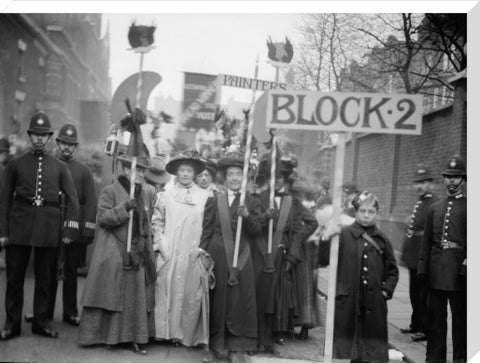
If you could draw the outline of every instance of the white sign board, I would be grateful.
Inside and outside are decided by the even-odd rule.
[[[277,90],[284,90],[293,89],[293,86],[289,84],[280,82],[269,81],[250,78],[225,74],[219,74],[217,78],[217,86],[224,86],[240,88],[262,91]]]
[[[267,128],[280,128],[302,130],[320,130],[375,133],[405,134],[420,135],[421,131],[423,107],[422,95],[359,93],[330,93],[303,91],[267,91],[266,122]]]

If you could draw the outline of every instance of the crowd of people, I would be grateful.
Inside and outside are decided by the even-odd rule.
[[[53,317],[58,279],[63,279],[63,321],[78,327],[78,343],[82,346],[102,344],[109,348],[120,344],[143,356],[153,341],[169,341],[176,345],[203,346],[206,351],[204,362],[223,360],[238,361],[237,352],[277,354],[275,347],[289,339],[309,339],[309,330],[321,324],[317,297],[315,268],[329,266],[331,238],[339,238],[333,357],[358,362],[388,362],[387,300],[392,298],[399,276],[399,271],[390,241],[376,225],[380,204],[377,196],[352,184],[344,185],[344,208],[340,221],[333,221],[328,181],[322,180],[320,193],[313,197],[311,188],[294,176],[295,159],[279,157],[272,185],[270,155],[261,159],[254,177],[244,174],[244,155],[238,150],[226,153],[217,160],[205,159],[192,152],[146,157],[117,156],[116,180],[101,190],[97,199],[91,170],[73,157],[78,144],[77,130],[73,124],[63,125],[56,138],[59,156],[55,157],[45,151],[53,133],[48,116],[39,111],[32,116],[28,132],[31,150],[1,166],[0,207],[0,245],[5,249],[7,284],[5,300],[6,320],[0,340],[7,340],[21,335],[24,280],[32,248],[34,253],[35,288],[33,314],[24,315],[34,334],[52,338],[59,337],[50,324]],[[413,179],[419,193],[419,199],[408,222],[402,258],[410,273],[410,294],[413,311],[411,325],[402,331],[418,341],[427,339],[427,362],[446,362],[446,301],[452,306],[454,362],[466,362],[466,200],[463,190],[466,179],[465,162],[455,155],[443,173],[448,198],[438,201],[432,195],[433,177],[427,168],[419,165]],[[93,253],[81,299],[77,303],[77,269],[85,265],[85,250],[92,243]],[[0,139],[0,153],[5,148]],[[248,191],[242,194],[246,182]]]

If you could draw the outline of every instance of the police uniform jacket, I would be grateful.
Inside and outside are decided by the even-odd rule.
[[[30,151],[12,160],[7,164],[3,182],[0,188],[0,237],[9,237],[9,244],[39,247],[58,247],[60,234],[73,240],[78,239],[78,199],[72,179],[65,163],[52,156],[45,153],[35,153]],[[61,226],[61,214],[59,196],[61,190],[67,197],[67,212],[64,226]]]
[[[407,268],[412,269],[417,269],[420,254],[420,250],[427,213],[430,206],[438,200],[430,192],[419,197],[418,201],[415,204],[405,236],[404,241],[401,259]]]
[[[96,194],[95,185],[92,173],[87,165],[71,158],[67,159],[60,157],[61,161],[65,162],[72,177],[79,201],[79,216],[78,220],[79,224],[79,237],[93,238],[95,233],[95,225],[97,201]]]
[[[430,288],[449,291],[461,291],[465,289],[465,279],[460,276],[460,269],[467,255],[466,247],[467,247],[466,229],[467,217],[467,202],[466,197],[462,194],[455,196],[450,196],[434,204],[429,208],[425,225],[420,258],[418,266],[418,274],[429,274]]]

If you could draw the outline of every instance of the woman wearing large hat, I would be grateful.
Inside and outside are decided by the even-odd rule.
[[[205,204],[209,194],[194,183],[195,176],[204,170],[205,166],[192,152],[183,152],[173,157],[166,165],[166,169],[170,174],[175,175],[175,184],[169,189],[158,193],[152,220],[154,250],[158,252],[157,259],[157,280],[155,292],[156,300],[155,315],[156,329],[155,338],[163,340],[170,340],[187,345],[192,345],[195,339],[183,339],[191,336],[196,326],[189,323],[182,324],[182,318],[186,313],[183,308],[185,287],[188,279],[198,278],[198,276],[187,276],[189,268],[189,257],[191,253],[198,249]]]
[[[227,191],[219,194],[209,199],[206,206],[200,247],[206,250],[213,258],[216,284],[211,294],[210,323],[210,339],[211,355],[205,360],[214,361],[218,352],[228,350],[232,362],[236,351],[255,351],[257,344],[257,315],[255,291],[255,279],[252,256],[250,246],[254,244],[254,238],[261,234],[262,225],[258,201],[247,193],[245,197],[244,205],[240,205],[240,194],[243,178],[243,170],[244,156],[239,153],[228,153],[218,160],[219,170],[224,174]],[[233,267],[234,245],[239,214],[243,217],[237,268]]]
[[[111,345],[128,342],[135,353],[146,354],[146,350],[142,345],[148,343],[149,337],[153,337],[155,333],[154,306],[154,292],[156,275],[155,260],[150,223],[154,207],[155,195],[153,189],[144,185],[144,171],[150,168],[147,157],[137,156],[134,198],[130,200],[130,185],[133,157],[123,155],[118,158],[120,164],[118,180],[103,189],[99,197],[97,219],[98,227],[92,261],[89,269],[82,302],[83,308],[80,324],[79,344],[83,345],[102,344]],[[133,209],[133,223],[131,245],[131,251],[127,254],[127,242],[129,215]]]
[[[257,291],[261,297],[258,301],[259,315],[259,345],[264,347],[265,351],[273,353],[273,340],[275,335],[277,343],[283,343],[283,335],[292,336],[294,327],[294,320],[299,318],[298,312],[302,309],[300,297],[297,292],[295,282],[297,282],[301,271],[296,271],[302,259],[302,253],[301,248],[302,242],[314,232],[317,226],[315,218],[306,211],[298,198],[294,198],[289,194],[287,182],[297,166],[296,159],[283,157],[278,159],[277,163],[274,188],[275,189],[274,208],[270,208],[270,190],[269,185],[259,196],[263,213],[265,217],[265,223],[263,227],[263,240],[258,242],[254,257],[257,274]],[[271,155],[265,154],[259,165],[259,175],[263,175],[265,184],[271,178]],[[279,237],[272,240],[272,254],[268,257],[265,251],[268,238],[268,219],[273,219],[274,230],[273,235]],[[268,274],[264,274],[264,268],[270,265],[269,258],[274,262],[275,272]]]

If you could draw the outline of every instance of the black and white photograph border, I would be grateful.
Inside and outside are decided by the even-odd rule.
[[[288,57],[288,43],[293,44],[293,63],[300,40],[302,15],[326,13],[350,14],[359,13],[393,14],[407,12],[415,14],[430,13],[467,13],[467,33],[470,39],[464,50],[469,58],[467,69],[445,80],[450,84],[462,84],[464,106],[443,106],[438,94],[425,96],[421,102],[430,104],[431,111],[421,115],[415,126],[430,136],[367,133],[365,128],[346,133],[343,182],[355,182],[360,190],[367,188],[380,198],[379,225],[391,240],[399,263],[402,240],[399,236],[416,200],[416,192],[411,182],[416,164],[426,161],[434,173],[434,193],[440,197],[445,196],[441,173],[449,156],[459,154],[466,158],[470,185],[468,211],[467,238],[475,241],[478,193],[475,187],[480,181],[480,173],[475,163],[475,155],[479,152],[476,137],[479,133],[480,103],[475,98],[480,92],[480,48],[473,35],[480,34],[480,6],[477,1],[207,1],[72,1],[1,1],[0,29],[3,17],[14,14],[27,16],[17,21],[30,28],[30,37],[50,37],[30,43],[39,55],[35,60],[24,58],[20,64],[4,63],[15,69],[0,69],[0,137],[9,137],[11,150],[20,151],[28,146],[26,134],[31,114],[37,108],[45,109],[51,118],[53,130],[58,131],[66,121],[78,125],[80,142],[76,156],[95,170],[109,170],[108,178],[112,178],[112,163],[105,148],[109,141],[119,140],[120,149],[129,144],[129,136],[112,129],[112,122],[119,124],[128,112],[125,97],[134,105],[141,105],[149,120],[141,128],[149,155],[164,155],[193,146],[208,157],[216,151],[201,145],[214,145],[218,132],[192,132],[194,123],[209,125],[219,121],[218,130],[242,121],[253,99],[260,100],[264,89],[279,89],[277,103],[283,92],[303,96],[294,85],[295,74],[277,64],[281,59],[267,59],[268,43],[284,47],[276,52]],[[106,349],[97,346],[85,348],[77,344],[78,327],[62,323],[62,297],[59,286],[53,326],[59,331],[59,339],[49,339],[33,335],[28,324],[22,321],[22,336],[0,343],[0,361],[63,362],[129,362],[133,361],[188,362],[201,361],[204,356],[202,348],[190,348],[159,342],[149,343],[147,356],[136,356],[126,349]],[[62,29],[62,25],[39,28],[28,14],[68,14],[102,14],[100,41],[108,34],[107,46],[99,43],[96,54],[87,55],[91,59],[98,57],[97,68],[108,67],[99,79],[94,72],[81,73],[93,78],[95,86],[81,92],[79,107],[69,104],[56,107],[68,82],[80,84],[84,81],[70,77],[59,84],[58,73],[68,57],[59,56],[55,62],[47,62],[45,40],[62,53],[82,48],[78,42],[69,50],[61,48],[73,40]],[[298,175],[304,175],[304,183],[319,183],[328,177],[334,187],[336,133],[326,132],[323,138],[312,136],[309,128],[276,132],[281,151],[299,159]],[[321,308],[321,328],[311,330],[309,342],[294,339],[278,349],[276,357],[266,354],[240,356],[244,361],[261,363],[324,361],[323,352],[327,308],[328,268],[317,269],[318,304]],[[467,325],[467,356],[469,361],[480,363],[480,332],[476,324],[480,322],[480,295],[476,290],[475,276],[479,275],[480,246],[473,242],[469,245]],[[389,300],[389,340],[396,339],[397,345],[390,343],[390,359],[417,362],[425,361],[426,342],[409,343],[410,336],[400,333],[400,328],[407,328],[411,311],[399,311]],[[211,34],[212,30],[193,20],[203,18],[210,23],[225,16],[231,22],[230,33],[218,38],[237,43],[237,48],[248,47],[249,58],[234,53],[233,48],[220,44],[209,54],[201,54],[197,43],[194,53],[186,51],[182,40],[194,33],[196,43],[207,42],[210,50],[214,38],[203,39],[201,33]],[[154,42],[135,50],[127,33],[133,22],[138,25],[155,27]],[[42,81],[44,90],[29,94],[23,68],[32,66],[51,69]],[[252,18],[250,33],[261,14],[271,21],[271,33],[258,33],[259,40],[241,38],[242,26],[249,27],[248,16]],[[25,294],[23,314],[31,313],[33,308],[33,269],[31,260],[24,288]],[[6,318],[3,304],[6,286],[6,270],[1,266],[4,250],[0,255],[0,329]],[[400,267],[398,288],[403,284],[402,306],[410,308],[408,294],[408,269]],[[214,98],[202,93],[221,73],[224,85]],[[390,79],[382,83],[370,83],[378,92],[395,93],[395,80]],[[193,19],[179,35],[168,33],[175,28],[171,22],[182,17]],[[8,84],[2,84],[6,73],[18,72],[15,90],[7,92]],[[314,119],[317,125],[323,116],[305,106],[305,124]],[[80,271],[78,294],[79,308],[87,271]],[[22,53],[30,44],[13,32],[7,36],[18,37],[18,52]],[[139,65],[144,75],[141,98],[137,95]],[[189,60],[178,64],[165,58],[176,53]],[[354,98],[352,89],[369,92],[367,86],[338,90]],[[280,20],[290,21],[288,14],[298,14],[298,22],[282,25]],[[230,146],[243,143],[238,132],[230,140]],[[102,125],[87,120],[99,116],[109,121]],[[448,362],[452,357],[451,330],[449,326]],[[253,121],[267,117],[254,110]],[[324,92],[336,90],[321,84],[317,89]],[[255,130],[258,141],[263,134],[269,140],[270,134]],[[177,129],[174,123],[180,119],[186,127]],[[273,101],[265,97],[263,107],[271,106]],[[180,133],[184,142],[171,143]],[[442,92],[443,97],[455,98],[454,93]],[[319,85],[306,81],[310,90]],[[312,141],[320,151],[311,152]],[[392,97],[393,102],[402,102],[406,99]],[[187,27],[199,26],[197,34]],[[391,172],[382,176],[382,166]],[[32,97],[44,98],[39,102],[31,101]],[[258,142],[258,152],[266,152]],[[429,138],[435,140],[435,145],[428,145]],[[100,177],[94,173],[95,181],[101,183]],[[432,126],[435,120],[444,127]],[[373,97],[371,102],[384,102]],[[52,153],[56,142],[51,141]],[[72,99],[80,95],[70,93]],[[455,122],[454,117],[466,121]],[[421,153],[429,155],[425,161]],[[230,65],[239,62],[238,68]]]

